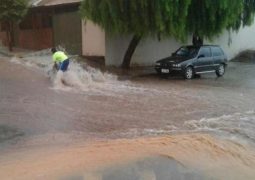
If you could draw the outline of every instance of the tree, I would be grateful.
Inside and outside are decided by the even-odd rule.
[[[195,34],[202,38],[206,38],[211,39],[217,35],[221,34],[223,30],[227,29],[228,30],[233,30],[238,31],[241,26],[251,25],[254,20],[255,4],[255,0],[234,0],[236,1],[230,0],[193,0],[189,7],[188,12],[186,28],[188,32]]]
[[[172,37],[182,41],[186,40],[190,34],[195,34],[202,38],[200,39],[207,38],[211,39],[215,36],[219,34],[225,29],[229,29],[238,30],[242,26],[249,25],[253,21],[255,9],[255,0],[173,0],[83,0],[80,9],[81,14],[83,18],[91,20],[102,27],[107,32],[111,34],[123,34],[134,35],[125,54],[122,64],[122,68],[129,68],[132,56],[137,46],[142,38],[147,36],[160,37]]]
[[[0,22],[3,24],[6,31],[7,38],[8,42],[9,50],[12,51],[13,43],[13,33],[14,24],[17,23],[22,20],[22,18],[26,15],[28,8],[28,0],[1,0],[0,7]]]

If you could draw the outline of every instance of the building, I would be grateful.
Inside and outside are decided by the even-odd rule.
[[[68,53],[82,55],[88,57],[97,57],[103,58],[105,55],[105,34],[103,30],[89,21],[87,22],[83,21],[78,13],[79,7],[81,0],[31,0],[31,6],[28,13],[23,21],[19,24],[15,25],[14,32],[14,46],[21,48],[35,50],[39,50],[56,46],[61,46],[65,48]],[[0,24],[0,40],[2,44],[7,45],[6,33],[3,25]]]
[[[66,49],[68,53],[82,55],[86,57],[97,57],[104,58],[106,65],[112,65],[117,66],[121,65],[123,57],[131,39],[131,36],[118,35],[114,36],[105,33],[101,28],[90,21],[85,21],[80,18],[78,11],[81,0],[31,0],[32,5],[24,21],[15,26],[14,41],[15,46],[28,49],[38,50],[60,45]],[[169,56],[173,52],[182,45],[187,44],[192,44],[191,37],[190,36],[185,44],[177,41],[173,38],[158,40],[159,39],[147,37],[140,42],[132,58],[131,65],[140,65],[145,66],[154,64],[156,60]],[[234,32],[230,33],[226,31],[224,32],[212,42],[204,40],[204,44],[218,44],[223,48],[230,59],[232,58],[242,51],[247,50],[255,50],[255,42],[252,37],[255,32],[255,23],[249,27],[241,28],[238,33]],[[6,38],[4,28],[0,26],[0,39],[4,45],[6,43]]]

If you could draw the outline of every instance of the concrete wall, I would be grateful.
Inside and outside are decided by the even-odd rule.
[[[82,45],[83,43],[82,50],[82,55],[87,56],[105,56],[105,32],[99,27],[92,22],[90,21],[82,22],[82,23]]]
[[[229,37],[229,33],[225,31],[222,35],[217,38],[216,38],[211,42],[207,41],[206,43],[217,44],[221,45],[225,52],[228,56],[229,59],[231,59],[241,52],[245,50],[255,50],[255,41],[253,37],[254,37],[255,31],[255,21],[254,24],[252,26],[243,28],[244,29],[240,29],[238,33],[234,32],[233,31]],[[230,41],[230,45],[229,43]]]
[[[184,44],[191,44],[191,37],[189,37],[186,43],[179,42],[172,38],[167,39],[159,41],[155,38],[147,38],[142,40],[138,46],[133,56],[131,63],[133,65],[153,65],[156,60],[169,56],[173,52],[180,46]],[[255,33],[255,24],[251,25],[253,26],[243,28],[237,33],[232,33],[232,34],[230,39],[229,34],[226,30],[221,36],[217,37],[211,42],[207,40],[204,41],[205,44],[217,44],[221,46],[224,50],[229,58],[230,59],[237,55],[240,52],[247,49],[251,50],[255,50],[255,41],[253,37]],[[119,66],[121,63],[125,52],[131,39],[131,36],[127,37],[128,36],[117,36],[113,37],[107,34],[106,39],[106,65],[114,65]],[[233,43],[229,44],[230,40]]]
[[[137,48],[133,56],[131,63],[133,65],[150,65],[154,64],[155,61],[161,58],[168,56],[182,44],[178,42],[173,39],[161,40],[160,43],[157,39],[153,38],[147,38],[145,39],[144,39],[139,43]],[[126,50],[132,37],[130,35],[129,37],[125,36],[111,37],[113,36],[107,36],[106,39],[106,65],[115,65],[117,66],[121,65],[122,61],[123,58]]]

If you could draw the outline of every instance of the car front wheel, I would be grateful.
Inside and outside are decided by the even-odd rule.
[[[225,65],[224,64],[220,64],[216,71],[216,75],[219,77],[224,75],[225,71]]]
[[[184,71],[184,78],[187,79],[192,79],[194,76],[194,72],[193,68],[189,66],[190,67],[187,67]]]

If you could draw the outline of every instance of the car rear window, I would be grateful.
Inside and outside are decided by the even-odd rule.
[[[223,50],[222,52],[221,48],[217,47],[212,47],[212,52],[213,56],[222,56],[223,54]]]

